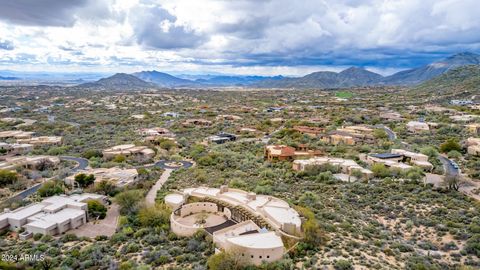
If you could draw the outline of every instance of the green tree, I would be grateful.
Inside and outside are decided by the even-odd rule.
[[[142,190],[127,190],[120,193],[115,196],[115,201],[119,204],[121,212],[125,214],[131,214],[135,213],[138,209],[140,202],[143,200],[144,196]]]
[[[95,218],[104,219],[106,216],[107,208],[101,203],[97,200],[88,200],[87,202],[88,208],[88,212],[89,216]]]
[[[373,133],[374,137],[378,139],[387,139],[388,137],[388,135],[385,130],[381,129],[375,129]]]
[[[207,263],[208,269],[213,270],[239,270],[243,269],[246,264],[246,260],[238,253],[232,252],[233,251],[227,252],[224,251],[217,254],[213,255],[208,259]]]
[[[95,177],[93,174],[87,175],[83,173],[79,173],[81,174],[77,174],[74,178],[80,187],[84,188],[89,186],[94,183],[95,179]]]
[[[433,158],[437,156],[438,155],[438,151],[433,147],[431,146],[428,146],[421,148],[420,152],[425,155],[430,156],[428,157]]]
[[[102,180],[102,181],[95,185],[95,191],[104,195],[110,195],[110,196],[114,195],[114,194],[116,190],[116,186],[110,181],[106,180]]]
[[[449,151],[447,154],[448,157],[451,158],[457,159],[461,157],[462,155],[459,151],[455,150],[451,150],[453,151]]]
[[[17,173],[9,170],[0,170],[0,186],[2,186],[2,187],[6,185],[15,183],[18,179],[19,178]]]
[[[47,197],[65,193],[64,192],[64,187],[63,183],[64,182],[51,180],[46,182],[39,188],[38,193],[41,197]]]
[[[123,155],[118,155],[114,157],[113,162],[120,163],[122,163],[126,161],[126,157]]]
[[[138,219],[140,223],[143,227],[157,227],[170,224],[169,223],[170,211],[168,207],[164,204],[157,204],[153,206],[146,206],[141,208],[138,213]]]
[[[163,149],[168,150],[169,150],[175,147],[176,146],[175,142],[169,139],[164,138],[160,138],[158,142],[160,147]]]
[[[450,138],[440,145],[440,152],[445,153],[447,153],[453,150],[459,151],[459,153],[462,149],[461,145],[458,143],[456,139],[452,138]]]

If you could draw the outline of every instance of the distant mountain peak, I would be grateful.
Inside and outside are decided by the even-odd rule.
[[[193,85],[191,84],[195,83],[189,80],[179,78],[171,75],[167,73],[161,72],[154,70],[150,70],[152,71],[143,71],[131,74],[134,76],[147,82],[153,83],[158,85],[161,86],[167,87],[176,86],[182,86]]]
[[[132,75],[124,73],[117,73],[107,78],[103,78],[95,82],[81,84],[79,87],[90,88],[102,88],[116,90],[131,90],[146,89],[156,87],[152,84],[144,81]]]
[[[476,65],[480,64],[480,55],[474,53],[468,52],[463,52],[456,54],[446,58],[446,59],[439,61],[441,63],[445,63],[456,66],[474,64]]]

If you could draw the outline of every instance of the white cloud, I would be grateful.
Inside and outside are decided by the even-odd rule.
[[[157,68],[167,71],[188,70],[195,72],[222,71],[254,74],[261,73],[294,75],[312,70],[337,66],[359,65],[373,67],[386,73],[396,66],[406,67],[462,50],[480,50],[480,11],[477,0],[307,0],[300,3],[287,0],[240,0],[236,1],[220,0],[110,0],[104,1],[82,0],[71,1],[49,0],[38,0],[38,5],[27,5],[27,0],[8,0],[0,12],[0,45],[10,50],[0,50],[0,67],[21,69],[26,68],[74,70],[83,68],[122,71]]]

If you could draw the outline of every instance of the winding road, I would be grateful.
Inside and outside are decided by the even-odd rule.
[[[38,191],[38,189],[42,186],[43,182],[34,185],[8,198],[3,202],[9,202],[17,200],[22,200],[33,194]],[[73,173],[77,172],[81,170],[85,170],[88,167],[89,163],[87,159],[69,156],[60,156],[59,159],[62,160],[72,161],[78,163],[75,167],[71,169],[71,173]]]
[[[85,170],[88,166],[89,165],[89,161],[87,159],[83,158],[76,157],[70,156],[60,156],[59,158],[62,160],[72,161],[77,163],[77,166],[72,169],[72,172],[76,172],[81,170]]]

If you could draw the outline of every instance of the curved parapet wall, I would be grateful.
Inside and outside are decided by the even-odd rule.
[[[225,247],[226,250],[233,250],[243,257],[251,262],[256,265],[260,265],[263,261],[270,262],[274,261],[279,260],[283,257],[285,250],[283,243],[280,237],[275,234],[275,232],[269,232],[263,233],[249,234],[230,238],[226,240]]]
[[[298,212],[291,208],[287,202],[278,198],[271,196],[257,194],[238,189],[230,188],[226,186],[218,188],[201,187],[195,188],[188,188],[181,191],[185,196],[191,196],[199,198],[205,201],[211,201],[223,206],[230,208],[240,208],[248,212],[251,219],[257,222],[261,227],[267,224],[273,229],[279,231],[282,235],[293,238],[298,239],[301,234],[301,225],[302,221]],[[245,218],[237,219],[233,218],[237,221],[241,221]]]
[[[197,202],[183,205],[179,210],[179,215],[176,215],[174,211],[170,217],[170,221],[171,229],[176,235],[183,236],[192,236],[196,231],[205,227],[213,226],[218,225],[218,219],[216,223],[212,223],[204,225],[195,224],[193,220],[189,216],[194,214],[203,213],[208,213],[214,216],[223,216],[227,213],[218,213],[218,208],[217,204],[209,202]],[[226,218],[223,218],[220,223],[224,222]]]
[[[194,235],[197,230],[202,228],[200,227],[195,225],[191,226],[178,222],[176,216],[172,212],[170,219],[171,230],[177,235],[186,237]]]
[[[197,213],[205,212],[210,213],[215,213],[219,210],[217,204],[208,202],[197,202],[195,203],[191,203],[183,205],[180,209],[180,215],[181,217],[185,217],[185,216]]]

